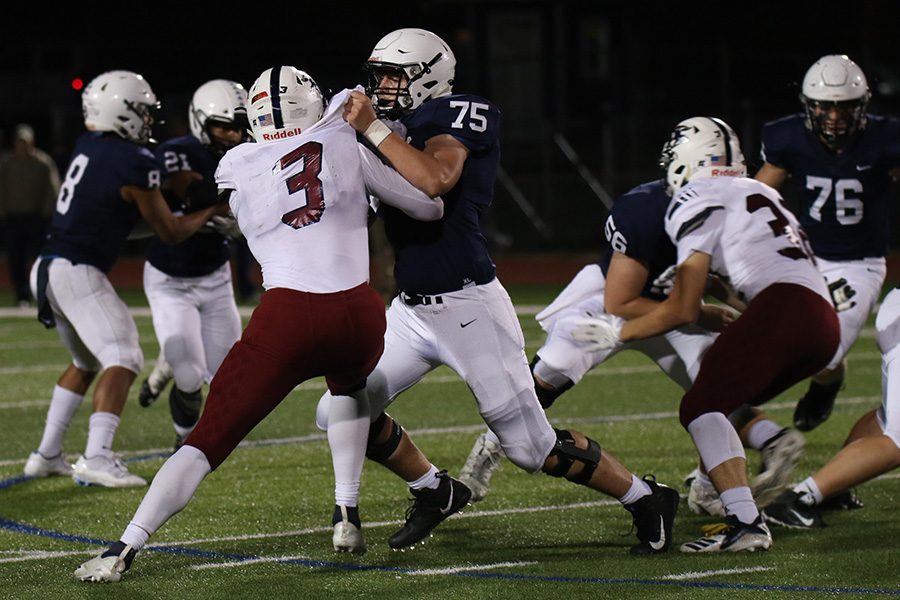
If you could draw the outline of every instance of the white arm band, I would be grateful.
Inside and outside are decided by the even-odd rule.
[[[367,128],[363,134],[366,139],[376,148],[391,134],[390,128],[381,121],[376,118]]]

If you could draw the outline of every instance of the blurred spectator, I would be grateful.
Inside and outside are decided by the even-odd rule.
[[[46,226],[53,212],[59,187],[59,177],[57,169],[50,156],[34,146],[34,131],[29,125],[21,124],[15,128],[13,152],[0,161],[0,220],[5,228],[5,237],[10,276],[14,290],[15,302],[21,306],[27,306],[32,300],[28,278],[30,264],[37,255],[44,237]]]

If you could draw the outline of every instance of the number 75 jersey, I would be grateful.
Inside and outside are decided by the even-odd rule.
[[[809,288],[830,302],[830,295],[797,219],[785,206],[777,191],[763,183],[744,177],[710,177],[695,180],[682,188],[669,204],[665,221],[666,232],[677,248],[679,265],[694,252],[701,252],[711,256],[710,271],[725,279],[749,303],[760,292],[775,283],[792,283]]]
[[[830,152],[804,125],[803,115],[796,114],[766,124],[762,133],[762,157],[767,162],[788,171],[796,188],[798,203],[798,217],[807,234],[816,256],[835,261],[886,256],[889,238],[890,169],[900,165],[900,120],[866,114],[866,128],[840,153]]]

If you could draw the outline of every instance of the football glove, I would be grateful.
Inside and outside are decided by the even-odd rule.
[[[660,274],[652,283],[652,291],[655,293],[662,294],[668,296],[670,293],[674,285],[675,275],[677,269],[677,265],[670,265],[667,269]]]
[[[625,321],[613,315],[605,314],[595,317],[585,317],[578,320],[572,330],[573,339],[584,343],[584,349],[593,352],[614,349],[622,344],[620,333]]]
[[[832,300],[837,312],[841,312],[849,309],[857,305],[852,299],[857,293],[849,284],[846,279],[842,277],[836,281],[828,283],[828,287]]]
[[[206,222],[204,226],[221,235],[234,239],[238,238],[242,235],[237,223],[236,219],[230,216],[221,216],[217,215],[210,218],[210,220]]]

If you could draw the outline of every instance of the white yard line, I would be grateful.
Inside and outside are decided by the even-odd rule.
[[[295,556],[262,557],[244,560],[232,561],[213,563],[206,563],[194,565],[189,565],[192,570],[201,570],[219,568],[229,568],[261,563],[265,563],[280,562],[294,560],[312,560],[309,556],[297,555]]]
[[[93,555],[97,553],[96,549],[73,551],[30,551],[26,550],[16,551],[9,551],[4,553],[17,554],[19,555],[6,558],[0,558],[0,563],[9,563],[22,562],[36,560],[40,560],[72,556]]]
[[[517,561],[515,562],[505,562],[477,565],[468,565],[452,567],[414,570],[407,573],[409,575],[427,576],[438,575],[450,575],[465,572],[476,572],[501,568],[527,566],[538,564],[537,561]]]
[[[720,575],[727,575],[769,571],[774,570],[772,567],[757,566],[755,567],[725,569],[674,574],[663,576],[658,579],[665,580],[673,580],[677,581],[686,580],[692,580],[706,577],[710,577]]]

